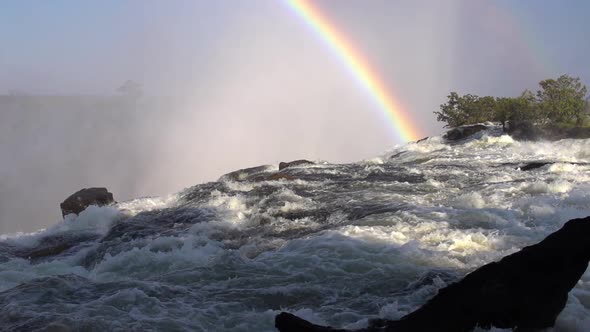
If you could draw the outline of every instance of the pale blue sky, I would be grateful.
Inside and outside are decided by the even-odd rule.
[[[291,28],[297,20],[280,1],[104,1],[55,0],[55,1],[8,0],[0,3],[0,92],[12,89],[44,92],[110,92],[113,85],[129,77],[143,82],[147,88],[160,89],[171,83],[199,85],[207,81],[208,71],[215,72],[216,60],[225,53],[239,51],[233,47],[248,38],[257,39],[260,29],[271,29],[285,34],[269,39],[266,48],[279,48],[277,40],[282,39],[287,43],[302,32]],[[422,25],[426,30],[439,27],[448,33],[436,36],[445,39],[438,50],[455,59],[450,73],[455,87],[504,91],[505,84],[499,84],[500,79],[471,78],[472,67],[494,66],[496,75],[514,75],[513,72],[505,73],[501,69],[513,65],[510,59],[498,59],[490,64],[484,53],[486,48],[503,42],[494,38],[498,36],[478,25],[490,7],[495,7],[516,22],[525,42],[545,63],[547,74],[566,72],[590,78],[590,66],[586,63],[590,53],[590,2],[582,1],[487,1],[488,5],[474,4],[473,1],[449,1],[442,12],[435,12],[437,25]],[[326,16],[348,32],[354,42],[379,66],[396,48],[400,31],[405,31],[405,36],[419,38],[421,19],[433,15],[434,1],[318,1]],[[239,54],[230,60],[234,66],[240,67]],[[409,58],[413,54],[411,49],[402,50]],[[489,73],[475,67],[475,73]],[[397,61],[397,66],[413,68]],[[248,60],[244,60],[243,67],[248,67]]]

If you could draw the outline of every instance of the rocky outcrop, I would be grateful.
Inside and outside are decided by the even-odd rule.
[[[255,182],[272,181],[285,180],[290,181],[298,179],[294,176],[281,171],[287,168],[297,166],[309,164],[314,164],[316,163],[306,160],[296,160],[289,162],[281,162],[279,165],[279,172],[273,171],[273,167],[269,165],[260,166],[243,169],[228,173],[222,176],[219,180],[226,180],[239,182],[242,181],[251,181]]]
[[[513,138],[519,140],[532,141],[543,140],[554,141],[564,139],[585,139],[590,138],[590,128],[578,127],[565,128],[563,127],[552,125],[546,125],[542,126],[536,125],[529,121],[510,122],[506,132]]]
[[[587,268],[590,257],[590,217],[568,221],[561,229],[553,233],[537,244],[525,248],[496,262],[485,265],[467,275],[460,281],[440,290],[433,298],[420,308],[396,321],[380,320],[372,322],[369,327],[358,331],[420,332],[425,331],[457,332],[470,331],[477,326],[488,328],[494,326],[500,328],[517,328],[521,330],[532,331],[553,326],[558,315],[565,306],[569,292],[576,284]],[[291,314],[281,313],[275,318],[275,326],[281,332],[330,331],[347,331],[312,324]]]
[[[265,165],[261,166],[243,169],[226,174],[221,177],[221,180],[227,180],[239,182],[244,181],[260,182],[267,181],[289,180],[289,181],[297,179],[296,177],[286,173],[282,172],[271,171],[273,167],[269,165]]]
[[[313,164],[315,163],[307,160],[302,160],[304,159],[300,160],[297,160],[289,162],[280,162],[279,165],[279,171],[289,167],[296,166],[311,164]]]
[[[478,124],[476,125],[471,125],[454,128],[448,131],[443,137],[450,141],[455,141],[464,139],[469,137],[488,128],[484,125]]]
[[[528,121],[510,121],[505,133],[509,134],[513,139],[529,141],[534,141],[539,140],[543,136],[543,132],[536,126],[532,122]]]
[[[60,204],[61,210],[64,217],[69,214],[78,214],[86,209],[89,205],[104,206],[114,203],[113,193],[108,192],[107,188],[97,187],[89,188],[82,189],[70,196]]]
[[[241,181],[245,181],[258,174],[266,171],[272,168],[270,165],[264,165],[242,169],[228,173],[222,176],[219,180]]]
[[[563,135],[563,138],[578,139],[586,139],[590,138],[590,128],[589,128],[576,127],[572,128],[560,131],[561,135]]]

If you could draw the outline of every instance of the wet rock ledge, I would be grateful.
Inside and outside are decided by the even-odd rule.
[[[422,307],[398,320],[372,320],[368,328],[355,331],[421,332],[426,331],[457,332],[467,332],[478,326],[485,328],[495,327],[504,329],[515,328],[519,331],[536,331],[553,326],[557,317],[566,305],[568,293],[576,284],[587,268],[590,257],[590,217],[568,221],[562,228],[548,236],[542,241],[505,257],[499,261],[490,263],[479,268],[466,276],[460,281],[442,289]],[[347,330],[315,325],[291,314],[284,312],[276,316],[275,325],[280,332],[331,332]]]

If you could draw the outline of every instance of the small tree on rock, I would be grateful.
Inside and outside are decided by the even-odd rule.
[[[567,123],[575,120],[577,124],[581,124],[584,119],[584,111],[586,104],[585,98],[587,91],[586,86],[582,84],[579,78],[574,78],[567,75],[563,75],[556,79],[549,79],[538,82],[541,88],[537,93],[537,97],[543,114],[548,120],[559,123]]]
[[[435,111],[434,113],[437,115],[437,120],[446,123],[445,127],[455,127],[460,126],[466,124],[467,120],[467,116],[464,111],[460,106],[460,99],[459,95],[455,92],[451,92],[447,97],[448,99],[447,103],[440,105],[440,112]]]

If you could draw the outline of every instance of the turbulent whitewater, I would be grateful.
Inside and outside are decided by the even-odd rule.
[[[142,198],[107,207],[92,207],[47,229],[30,234],[0,235],[0,331],[52,330],[63,331],[274,331],[274,316],[281,311],[289,311],[314,323],[349,328],[364,328],[370,318],[398,319],[426,302],[440,288],[460,279],[468,272],[540,240],[563,225],[568,219],[590,216],[590,140],[563,140],[555,142],[517,142],[494,128],[462,142],[449,143],[439,136],[397,147],[380,157],[351,164],[320,163],[290,167],[279,171],[275,165],[221,177],[219,181],[198,185],[168,197]],[[566,309],[559,315],[554,331],[590,331],[590,270],[570,293]],[[525,171],[523,167],[534,161],[548,164]]]

